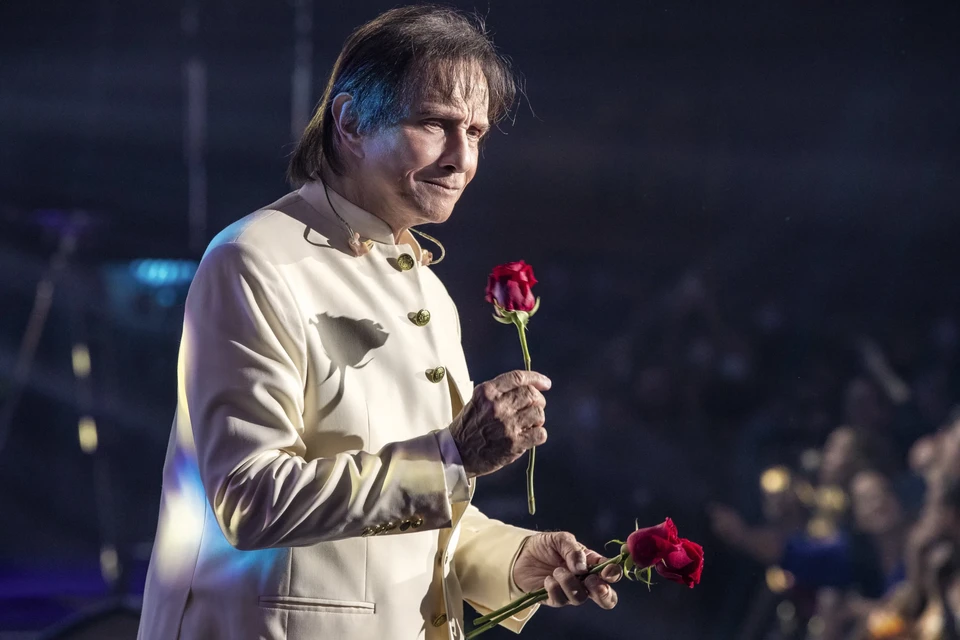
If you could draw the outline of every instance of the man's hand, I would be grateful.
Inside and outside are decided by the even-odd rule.
[[[526,540],[514,564],[513,575],[515,583],[524,592],[545,588],[549,597],[545,604],[552,607],[581,604],[589,598],[605,609],[611,609],[617,604],[618,596],[610,584],[618,581],[622,575],[622,568],[617,565],[606,566],[599,574],[588,576],[583,582],[576,576],[585,573],[590,568],[608,560],[599,554],[586,548],[570,533],[553,532],[536,534]]]
[[[543,444],[547,439],[544,410],[546,401],[541,392],[550,389],[552,382],[545,376],[535,372],[516,370],[501,375],[476,387],[472,398],[450,426],[450,431],[457,445],[467,477],[481,476],[492,473],[516,460],[531,447]]]

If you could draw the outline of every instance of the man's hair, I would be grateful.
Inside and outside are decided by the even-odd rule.
[[[345,168],[339,154],[334,121],[331,114],[331,102],[340,92],[352,95],[352,111],[360,132],[369,132],[396,124],[405,117],[414,101],[420,96],[437,94],[440,99],[452,97],[458,88],[462,88],[465,97],[472,88],[473,75],[479,70],[485,79],[488,98],[488,119],[493,125],[507,116],[515,100],[517,85],[509,62],[498,53],[480,18],[449,8],[432,5],[418,5],[390,10],[356,29],[347,39],[332,71],[322,98],[294,151],[288,169],[288,180],[296,186],[319,178],[324,162],[334,173],[341,174]]]

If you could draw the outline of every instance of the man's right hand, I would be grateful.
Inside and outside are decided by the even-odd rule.
[[[550,389],[552,382],[540,373],[516,370],[501,375],[476,387],[471,399],[450,426],[450,431],[457,445],[467,477],[474,477],[492,473],[516,460],[531,447],[543,444],[547,439],[544,410],[546,401],[541,392]]]

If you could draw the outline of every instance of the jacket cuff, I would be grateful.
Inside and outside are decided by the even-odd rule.
[[[448,428],[435,432],[435,434],[440,451],[444,469],[444,478],[447,490],[447,494],[451,503],[466,502],[470,500],[470,485],[455,441]]]

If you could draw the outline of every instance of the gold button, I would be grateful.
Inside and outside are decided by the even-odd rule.
[[[398,268],[402,271],[407,271],[413,268],[415,263],[413,257],[408,254],[401,254],[397,259],[397,264]]]
[[[368,537],[373,535],[377,532],[376,531],[374,527],[369,526],[365,528],[364,528],[361,534],[361,537]]]
[[[424,521],[422,517],[418,515],[414,517],[411,521],[411,526],[416,529],[423,525]]]
[[[440,627],[444,625],[447,621],[447,614],[439,614],[433,619],[432,623],[434,627]]]
[[[437,383],[441,382],[444,378],[445,374],[445,367],[438,367],[436,368],[427,370],[426,374],[428,379],[432,382]]]
[[[412,322],[418,326],[422,327],[429,323],[431,316],[430,312],[424,308],[419,311],[414,313],[410,313],[408,317],[409,317]]]
[[[391,521],[381,525],[382,527],[381,533],[391,531],[397,528],[398,526],[396,522]]]
[[[411,522],[408,520],[404,520],[400,523],[399,527],[399,531],[404,532],[411,528]]]

